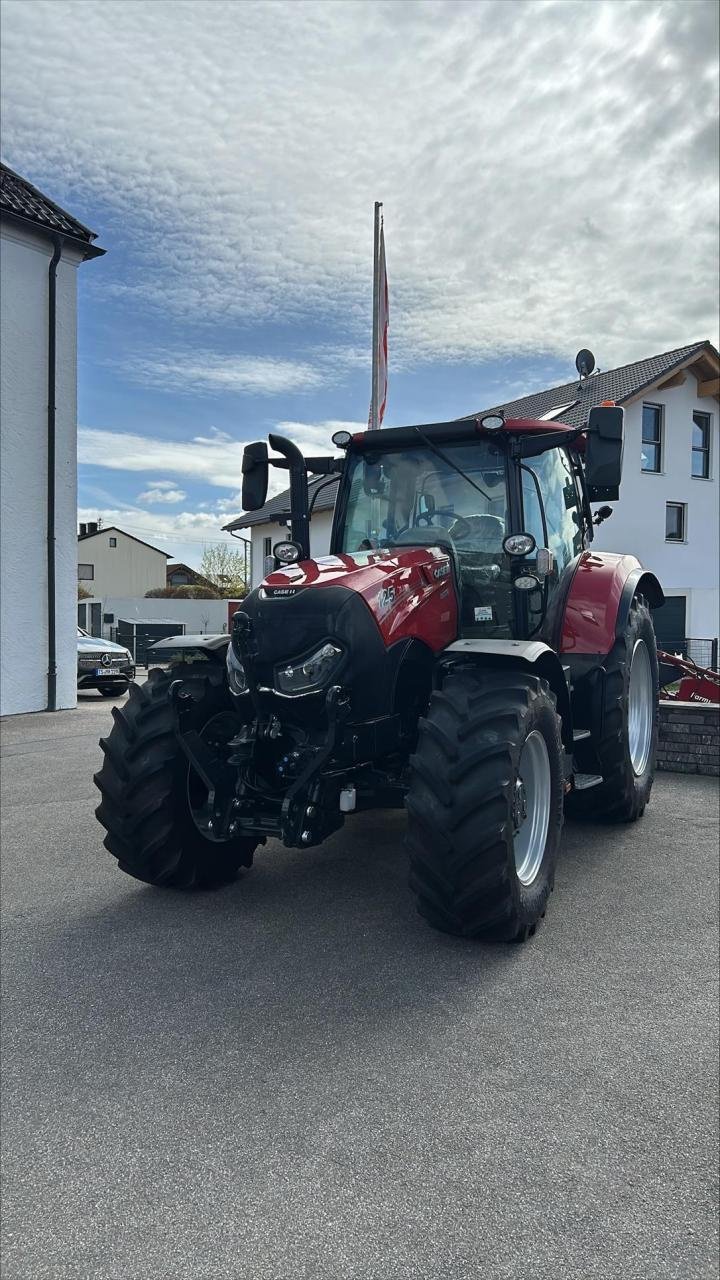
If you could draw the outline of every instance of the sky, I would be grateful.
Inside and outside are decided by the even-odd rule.
[[[373,201],[383,201],[390,304],[388,425],[445,420],[572,379],[577,349],[590,346],[601,370],[706,338],[718,343],[717,7],[713,0],[288,0],[4,0],[2,11],[2,159],[94,230],[107,255],[79,268],[78,394],[79,518],[113,523],[196,566],[206,545],[227,539],[220,527],[239,513],[242,446],[272,430],[291,436],[307,452],[329,452],[332,430],[367,424],[370,383]]]

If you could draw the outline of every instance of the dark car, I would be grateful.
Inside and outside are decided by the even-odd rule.
[[[97,689],[105,696],[117,696],[126,691],[129,683],[135,677],[135,665],[130,651],[123,646],[99,637],[92,637],[78,626],[77,631],[78,659],[77,680],[78,690]]]

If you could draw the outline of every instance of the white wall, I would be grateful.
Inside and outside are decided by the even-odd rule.
[[[53,247],[47,238],[2,223],[0,230],[0,332],[3,340],[0,366],[0,468],[2,479],[2,509],[0,523],[0,580],[2,587],[0,715],[39,710],[47,706],[47,400],[48,269]],[[56,593],[57,707],[76,706],[77,499],[76,398],[76,273],[80,256],[66,248],[57,270],[56,519]]]
[[[227,631],[228,617],[228,600],[190,600],[169,598],[149,599],[134,597],[105,597],[102,602],[103,613],[113,613],[115,620],[112,629],[113,634],[118,619],[167,619],[185,623],[185,633],[219,634]],[[111,633],[111,624],[103,624],[103,634],[108,638]]]
[[[290,534],[287,525],[278,523],[255,526],[250,529],[252,549],[252,568],[251,579],[253,588],[258,586],[264,577],[264,539],[271,538],[271,546],[278,542],[289,538]],[[329,551],[333,511],[320,511],[312,515],[310,522],[310,541],[312,558],[327,555]]]
[[[96,534],[79,539],[77,543],[77,564],[93,564],[94,576],[92,580],[81,580],[84,586],[96,596],[102,598],[111,593],[117,596],[143,596],[148,590],[165,587],[167,558],[163,553],[113,528],[99,530]],[[117,547],[110,546],[110,538],[116,538]]]
[[[626,407],[623,479],[613,516],[598,529],[593,545],[595,549],[631,553],[656,574],[667,594],[687,596],[686,634],[691,637],[711,639],[718,636],[719,622],[718,558],[720,490],[718,480],[720,459],[719,404],[714,397],[697,398],[697,379],[688,371],[684,385],[668,390],[646,394],[647,403],[664,405],[664,430],[662,471],[658,474],[641,471],[641,439],[642,399]],[[696,410],[712,415],[710,480],[691,476],[692,414]],[[687,542],[669,544],[665,539],[666,502],[687,503]]]

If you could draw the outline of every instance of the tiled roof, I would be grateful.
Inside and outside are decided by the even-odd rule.
[[[257,510],[237,518],[222,528],[227,531],[268,523],[275,523],[290,510],[290,490],[285,490]],[[339,481],[339,476],[326,483],[328,479],[325,475],[309,481],[308,486],[309,499],[311,503],[316,491],[321,483],[326,485],[319,494],[313,508],[313,514],[320,511],[333,509]]]
[[[59,232],[90,244],[97,235],[26,180],[3,163],[0,167],[0,211],[11,214],[54,232]]]
[[[621,404],[637,395],[646,387],[651,386],[695,355],[699,356],[708,351],[714,351],[709,342],[701,341],[655,356],[591,376],[581,384],[579,378],[569,383],[477,411],[487,413],[503,409],[507,418],[522,418],[537,419],[565,405],[570,406],[555,420],[574,427],[585,425],[589,408],[607,399]]]

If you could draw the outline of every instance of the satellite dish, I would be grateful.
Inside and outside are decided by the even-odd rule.
[[[587,349],[581,349],[578,353],[575,360],[575,366],[581,378],[586,378],[591,375],[595,367],[595,359],[593,353]]]

